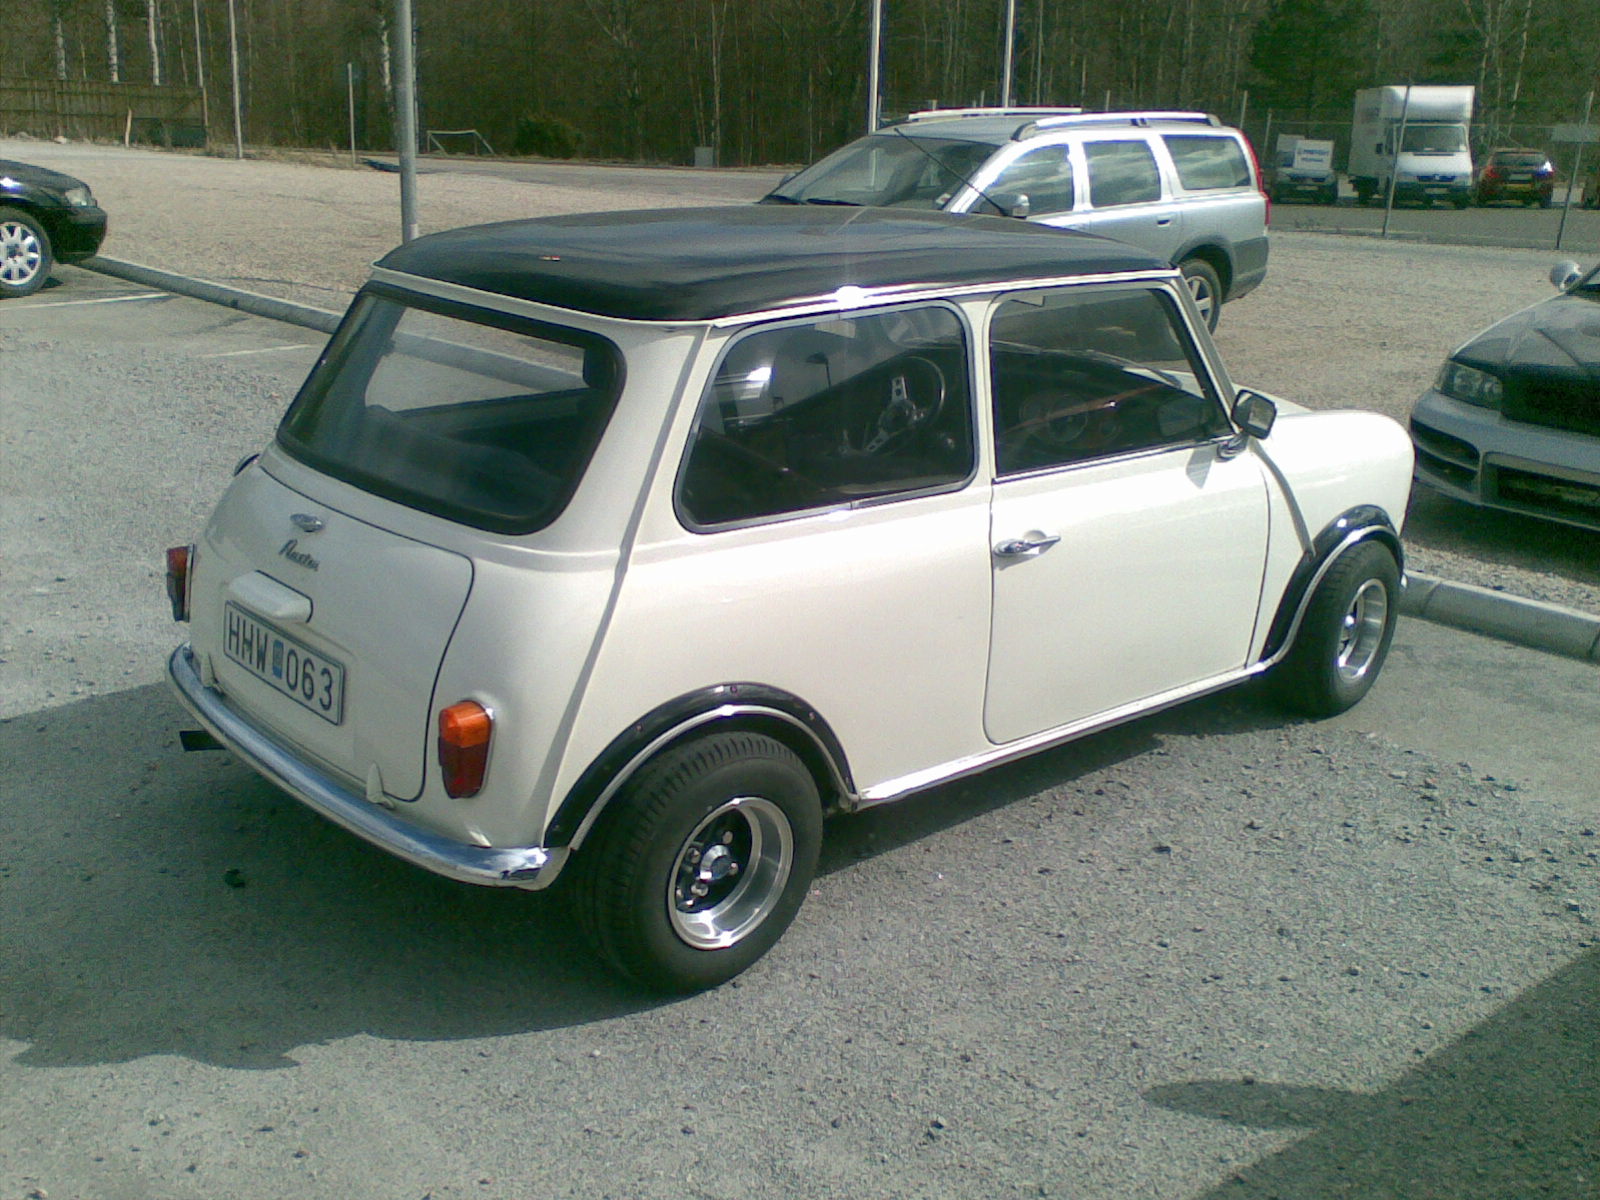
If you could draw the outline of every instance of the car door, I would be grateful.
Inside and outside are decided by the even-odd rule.
[[[1083,194],[1075,211],[1043,218],[1044,223],[1069,227],[1123,241],[1172,260],[1181,248],[1185,231],[1181,207],[1174,204],[1163,181],[1161,167],[1147,136],[1124,133],[1082,137],[1079,149],[1083,157]]]
[[[1124,709],[1243,667],[1255,625],[1269,536],[1266,481],[1256,456],[1230,452],[1231,426],[1172,290],[1153,284],[1079,287],[1013,294],[996,302],[989,325],[990,399],[993,416],[995,481],[991,508],[992,626],[984,720],[987,737],[999,744]]]

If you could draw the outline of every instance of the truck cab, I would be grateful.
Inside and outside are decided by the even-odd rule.
[[[1392,187],[1395,203],[1414,202],[1425,206],[1439,200],[1463,209],[1470,203],[1473,173],[1469,134],[1474,98],[1472,86],[1390,86],[1360,90],[1356,97],[1349,166],[1349,179],[1361,204],[1388,196]]]

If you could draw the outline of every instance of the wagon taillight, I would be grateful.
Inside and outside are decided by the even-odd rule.
[[[476,794],[483,787],[493,730],[493,716],[484,706],[474,701],[464,700],[441,710],[438,720],[438,758],[446,793],[453,798],[465,798]]]

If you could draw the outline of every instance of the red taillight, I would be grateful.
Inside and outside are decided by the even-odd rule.
[[[188,621],[190,614],[190,582],[195,553],[194,545],[168,548],[166,552],[166,588],[175,621]]]
[[[1484,180],[1494,180],[1500,178],[1500,171],[1493,166],[1485,168],[1483,174]]]
[[[1264,180],[1260,169],[1258,157],[1249,138],[1241,133],[1241,137],[1248,155],[1251,174],[1258,190],[1263,198],[1265,208],[1264,217],[1264,223],[1270,225],[1272,204],[1270,191]]]
[[[446,792],[454,799],[473,796],[483,787],[493,729],[493,717],[483,705],[469,700],[451,705],[440,712],[438,722],[438,756]]]

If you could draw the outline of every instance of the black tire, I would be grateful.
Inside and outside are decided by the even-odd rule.
[[[0,207],[0,298],[18,298],[32,294],[40,289],[48,278],[53,265],[53,255],[49,235],[30,213],[17,208]]]
[[[1181,261],[1178,265],[1209,329],[1214,331],[1218,324],[1222,302],[1222,287],[1216,270],[1205,260],[1198,258],[1191,258]]]
[[[747,969],[774,945],[798,912],[811,882],[821,841],[822,808],[815,782],[798,757],[778,740],[754,732],[718,733],[672,747],[643,767],[618,795],[576,856],[577,906],[584,927],[600,954],[627,977],[651,990],[684,993],[715,987]]]
[[[1399,571],[1395,557],[1385,545],[1368,539],[1345,551],[1323,577],[1307,609],[1291,650],[1268,676],[1278,701],[1291,710],[1314,717],[1330,717],[1351,708],[1367,694],[1380,672],[1392,640],[1399,608]]]
[[[1328,185],[1323,195],[1323,203],[1329,206],[1337,206],[1339,201],[1339,191],[1337,183]]]

